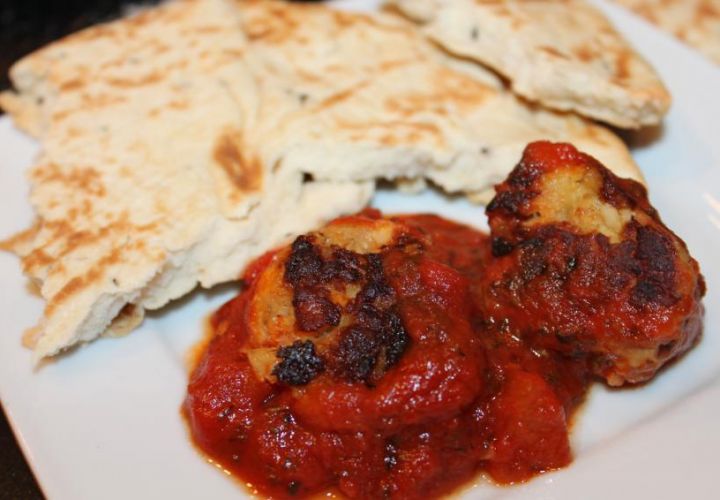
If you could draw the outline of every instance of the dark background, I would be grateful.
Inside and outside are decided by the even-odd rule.
[[[43,497],[32,474],[19,449],[3,412],[0,412],[0,499],[42,499]]]
[[[130,2],[118,0],[19,0],[0,0],[0,90],[9,87],[7,73],[11,64],[24,55],[41,46],[66,34],[99,22],[109,20],[122,14],[127,5],[155,4],[158,0],[134,0]],[[23,456],[10,429],[4,413],[0,410],[0,500],[26,500],[42,499],[43,496]]]

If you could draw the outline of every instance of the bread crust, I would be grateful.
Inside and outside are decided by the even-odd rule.
[[[623,128],[634,128],[658,124],[670,106],[670,95],[653,69],[612,26],[602,13],[582,0],[501,1],[447,0],[389,0],[389,4],[419,23],[424,33],[451,53],[474,60],[493,69],[509,80],[513,90],[525,98],[557,110],[571,111]]]

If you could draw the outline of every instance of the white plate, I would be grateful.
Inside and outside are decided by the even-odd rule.
[[[573,436],[576,461],[566,469],[539,477],[524,486],[500,489],[483,484],[467,492],[471,497],[596,498],[715,498],[720,432],[716,417],[720,412],[720,260],[720,145],[715,124],[720,114],[720,71],[699,56],[635,18],[603,3],[602,7],[664,77],[676,99],[659,137],[633,150],[649,181],[651,197],[667,224],[684,238],[707,278],[705,335],[702,343],[681,361],[662,373],[653,383],[638,390],[611,391],[597,387],[580,417]],[[231,286],[209,293],[197,293],[162,312],[150,315],[140,330],[120,340],[100,340],[34,372],[29,352],[20,347],[21,332],[34,323],[41,311],[42,302],[28,294],[15,257],[2,253],[0,257],[2,284],[0,354],[0,396],[23,449],[47,496],[58,500],[239,498],[245,493],[238,484],[207,463],[191,446],[179,413],[187,378],[184,360],[189,348],[201,337],[203,317],[235,293]],[[36,150],[34,144],[12,129],[8,119],[0,119],[0,237],[28,226],[32,216],[26,200],[27,186],[23,174]],[[433,211],[471,222],[484,221],[483,210],[457,200],[451,202],[432,193],[413,197],[384,192],[376,196],[375,206],[392,211]],[[368,6],[368,1],[353,1],[354,6]]]

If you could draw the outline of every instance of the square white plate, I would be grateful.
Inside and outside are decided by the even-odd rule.
[[[642,389],[611,391],[597,386],[577,420],[573,436],[576,461],[564,470],[542,476],[520,487],[496,488],[482,482],[466,494],[474,498],[516,497],[547,498],[716,498],[720,426],[716,425],[720,408],[720,218],[720,145],[716,124],[720,111],[720,70],[690,50],[616,7],[597,2],[659,71],[674,95],[674,104],[664,126],[651,141],[635,137],[634,155],[646,174],[652,200],[668,225],[684,238],[707,279],[705,336],[698,347]],[[240,498],[246,493],[238,484],[213,467],[192,447],[179,412],[187,379],[185,355],[202,334],[203,318],[236,292],[231,285],[211,292],[198,292],[159,313],[151,314],[139,330],[120,340],[99,340],[35,371],[28,351],[19,346],[22,331],[35,323],[43,304],[28,292],[16,258],[3,252],[0,256],[2,334],[0,338],[0,397],[25,453],[47,497],[60,500]],[[32,220],[23,173],[36,153],[36,145],[13,129],[7,117],[0,120],[0,238],[26,227]],[[484,225],[484,211],[461,200],[449,200],[431,192],[414,197],[381,191],[373,204],[387,211],[433,211],[467,222]],[[354,7],[369,8],[373,0],[341,2]]]

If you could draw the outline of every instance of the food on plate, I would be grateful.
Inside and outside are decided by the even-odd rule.
[[[571,368],[564,379],[552,357],[528,369],[497,367],[473,327],[471,279],[450,265],[452,260],[478,273],[490,257],[486,235],[434,216],[414,216],[388,220],[372,212],[336,220],[323,229],[297,238],[291,245],[258,260],[245,274],[246,290],[222,307],[212,319],[215,336],[191,377],[185,407],[195,443],[215,461],[265,497],[309,496],[334,487],[340,495],[355,498],[426,498],[448,492],[477,473],[478,467],[497,453],[497,480],[510,481],[528,477],[531,466],[544,471],[570,462],[565,413],[573,408],[584,387],[584,370]],[[551,373],[562,381],[564,401],[554,394],[542,376]],[[489,438],[496,431],[509,434],[497,451]],[[502,385],[506,398],[491,402],[504,376],[513,381]],[[523,355],[523,351],[510,346],[492,352]],[[512,423],[525,426],[526,433],[510,436]],[[525,459],[509,467],[516,448]]]
[[[3,244],[21,257],[24,271],[38,286],[46,304],[43,316],[26,338],[37,360],[104,334],[118,334],[134,329],[147,309],[155,309],[191,291],[198,283],[205,287],[235,279],[252,257],[341,214],[356,212],[368,203],[376,179],[430,180],[450,192],[463,192],[483,201],[492,185],[502,179],[527,142],[543,138],[572,142],[614,168],[619,175],[642,179],[626,147],[612,132],[577,116],[544,110],[516,98],[488,69],[447,56],[402,19],[389,15],[340,13],[326,6],[294,5],[273,1],[181,0],[143,11],[133,16],[79,32],[27,56],[11,69],[15,91],[0,94],[0,105],[41,144],[41,153],[30,172],[31,202],[38,217],[35,226]]]
[[[195,442],[212,459],[266,497],[311,496],[329,490],[351,498],[429,498],[450,492],[483,470],[500,484],[514,483],[568,464],[572,459],[567,426],[593,378],[617,385],[648,380],[665,363],[693,346],[701,333],[704,280],[682,241],[663,225],[639,183],[618,177],[568,144],[532,143],[488,207],[491,235],[432,215],[407,215],[385,218],[373,210],[338,219],[256,260],[245,272],[243,291],[212,316],[213,337],[191,376],[184,408]]]
[[[488,311],[499,318],[512,318],[510,328],[531,336],[533,345],[572,355],[582,353],[590,356],[595,374],[604,378],[611,385],[641,382],[651,378],[664,363],[689,349],[698,340],[702,327],[704,283],[696,261],[689,255],[686,244],[662,223],[656,210],[650,205],[645,188],[636,182],[619,178],[599,165],[597,161],[569,146],[536,143],[528,147],[521,161],[504,182],[496,187],[497,195],[487,209],[496,258],[484,277],[487,289]]]
[[[716,63],[720,65],[720,2],[716,0],[613,0],[617,3],[629,8],[649,21],[672,34],[701,52]]]
[[[447,192],[461,192],[486,203],[492,195],[492,186],[501,181],[529,142],[545,139],[571,142],[614,168],[619,176],[641,178],[625,146],[609,130],[571,114],[554,112],[529,104],[511,93],[494,73],[476,64],[447,55],[419,33],[414,25],[397,16],[340,12],[321,5],[297,4],[269,1],[246,1],[238,3],[249,48],[246,58],[264,98],[249,115],[255,117],[247,133],[246,144],[257,149],[262,162],[301,169],[319,179],[416,178],[424,176]]]
[[[287,235],[306,230],[341,213],[365,206],[373,188],[366,182],[304,181],[301,172],[276,171],[250,160],[238,142],[246,122],[236,94],[252,92],[253,86],[241,57],[246,47],[234,7],[219,0],[168,3],[125,20],[90,28],[36,52],[13,66],[12,77],[19,93],[4,93],[2,103],[24,128],[40,139],[43,150],[30,172],[31,202],[38,216],[34,227],[5,244],[21,256],[24,272],[39,285],[46,305],[43,317],[27,339],[38,358],[52,355],[78,342],[91,340],[104,332],[112,334],[130,330],[141,321],[144,309],[155,309],[193,289],[199,281],[207,287],[233,278],[260,249],[279,244]]]
[[[493,1],[457,0],[389,0],[389,4],[421,24],[423,32],[451,52],[480,62],[497,71],[510,80],[513,90],[520,95],[554,109],[569,110],[621,127],[633,128],[660,123],[670,104],[670,96],[654,70],[612,26],[602,13],[583,0],[553,0],[531,1],[515,0]]]

